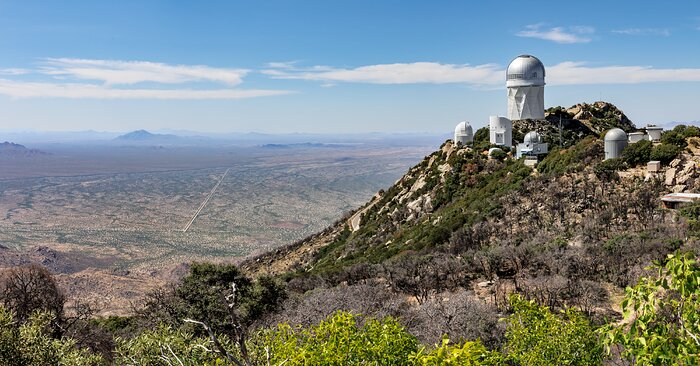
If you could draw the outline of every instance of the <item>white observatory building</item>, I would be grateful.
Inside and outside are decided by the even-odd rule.
[[[510,147],[512,146],[512,122],[507,118],[499,116],[490,116],[489,119],[490,143],[496,145]]]
[[[510,62],[506,72],[506,81],[508,100],[508,119],[512,120],[535,119],[544,119],[544,99],[545,69],[543,63],[536,57],[529,55],[520,55]]]
[[[621,129],[617,128],[613,128],[606,133],[604,137],[604,146],[605,160],[616,158],[622,156],[622,151],[628,144],[628,135]]]
[[[529,131],[524,137],[524,141],[522,144],[518,144],[516,155],[518,159],[524,156],[536,157],[539,155],[548,153],[548,144],[543,142],[540,134],[535,131]]]
[[[460,123],[455,127],[454,136],[454,140],[455,145],[461,142],[462,146],[473,143],[473,130],[469,122],[465,121]]]

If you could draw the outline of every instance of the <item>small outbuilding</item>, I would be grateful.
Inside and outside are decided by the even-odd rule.
[[[629,143],[634,143],[645,140],[649,140],[650,139],[648,135],[646,133],[642,132],[632,132],[628,134],[628,139]]]
[[[660,172],[661,168],[661,162],[659,161],[649,161],[647,164],[647,171],[650,173],[656,173]]]
[[[650,140],[654,142],[660,141],[662,132],[663,132],[663,127],[661,127],[653,125],[647,125],[646,128],[645,128]]]
[[[665,208],[676,209],[700,200],[700,194],[694,193],[672,193],[662,196],[661,200]]]
[[[628,144],[628,137],[626,133],[621,129],[617,128],[613,128],[606,133],[604,139],[605,160],[621,157],[622,151]]]

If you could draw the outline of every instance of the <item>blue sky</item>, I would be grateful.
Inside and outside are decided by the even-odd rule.
[[[196,130],[206,132],[448,132],[462,119],[478,126],[486,124],[489,115],[505,114],[506,102],[503,70],[514,56],[524,53],[536,55],[547,65],[546,107],[604,100],[617,104],[636,124],[700,120],[697,107],[700,83],[700,1],[655,2],[623,1],[552,2],[384,1],[20,1],[0,1],[0,130],[77,130],[126,131],[140,128]]]

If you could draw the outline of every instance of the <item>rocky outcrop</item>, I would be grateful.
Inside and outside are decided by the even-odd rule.
[[[689,191],[694,191],[698,189],[697,185],[700,183],[699,177],[698,166],[700,163],[700,157],[694,155],[682,154],[679,158],[672,160],[664,174],[664,184],[675,193],[679,193]]]
[[[571,146],[588,135],[599,136],[610,128],[617,127],[629,132],[636,130],[636,127],[623,112],[614,105],[607,102],[596,102],[591,104],[585,103],[579,103],[569,108],[559,107],[553,107],[546,111],[544,120],[521,120],[513,122],[513,139],[520,142],[528,131],[537,131],[543,138],[545,142],[555,145]]]

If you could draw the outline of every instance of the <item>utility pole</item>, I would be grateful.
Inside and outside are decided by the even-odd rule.
[[[559,121],[559,132],[560,144],[560,148],[563,147],[562,136],[562,121],[561,112],[560,110]]]

